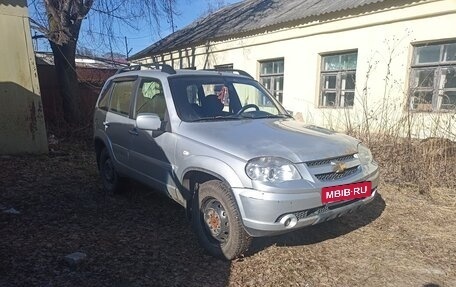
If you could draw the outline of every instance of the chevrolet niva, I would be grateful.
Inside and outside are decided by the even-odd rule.
[[[94,117],[94,141],[98,165],[104,189],[112,193],[120,190],[125,179],[131,178],[164,193],[184,207],[201,244],[213,256],[225,259],[233,259],[243,254],[249,246],[252,237],[275,235],[336,218],[371,202],[376,195],[379,178],[378,166],[369,149],[358,140],[346,135],[296,121],[268,91],[244,71],[236,70],[223,71],[209,70],[175,70],[166,64],[151,64],[145,69],[140,65],[124,68],[107,80],[97,101]]]

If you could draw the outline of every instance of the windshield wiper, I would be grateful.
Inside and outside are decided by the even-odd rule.
[[[254,117],[255,119],[268,118],[294,118],[291,115],[287,114],[280,114],[274,115],[270,114],[272,115],[263,115],[265,116]]]
[[[206,121],[219,120],[236,120],[240,118],[238,117],[234,117],[230,115],[231,116],[220,116],[208,117],[204,117],[193,120],[191,121],[194,122]]]

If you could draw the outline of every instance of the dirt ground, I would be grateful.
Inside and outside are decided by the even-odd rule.
[[[456,286],[456,189],[434,189],[423,194],[409,187],[381,183],[380,194],[373,203],[356,213],[322,224],[277,237],[255,239],[252,248],[244,258],[231,262],[223,262],[206,255],[200,247],[184,215],[184,210],[172,201],[137,184],[132,183],[124,194],[111,197],[102,192],[92,149],[83,144],[64,145],[57,151],[45,156],[0,157],[0,286],[400,286]],[[65,255],[79,251],[88,256],[80,265],[71,268],[64,260]],[[4,212],[13,207],[19,214]]]

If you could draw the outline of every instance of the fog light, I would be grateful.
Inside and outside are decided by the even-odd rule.
[[[280,221],[281,225],[282,223],[285,228],[290,228],[294,227],[297,223],[297,217],[293,214],[289,214],[284,216],[283,216]]]

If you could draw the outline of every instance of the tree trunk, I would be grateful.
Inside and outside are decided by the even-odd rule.
[[[64,44],[59,45],[49,40],[54,57],[54,63],[56,72],[58,79],[60,91],[62,97],[63,103],[64,120],[70,124],[78,125],[82,123],[81,108],[81,101],[79,91],[78,79],[76,71],[75,59],[76,45],[76,41],[71,40]]]

